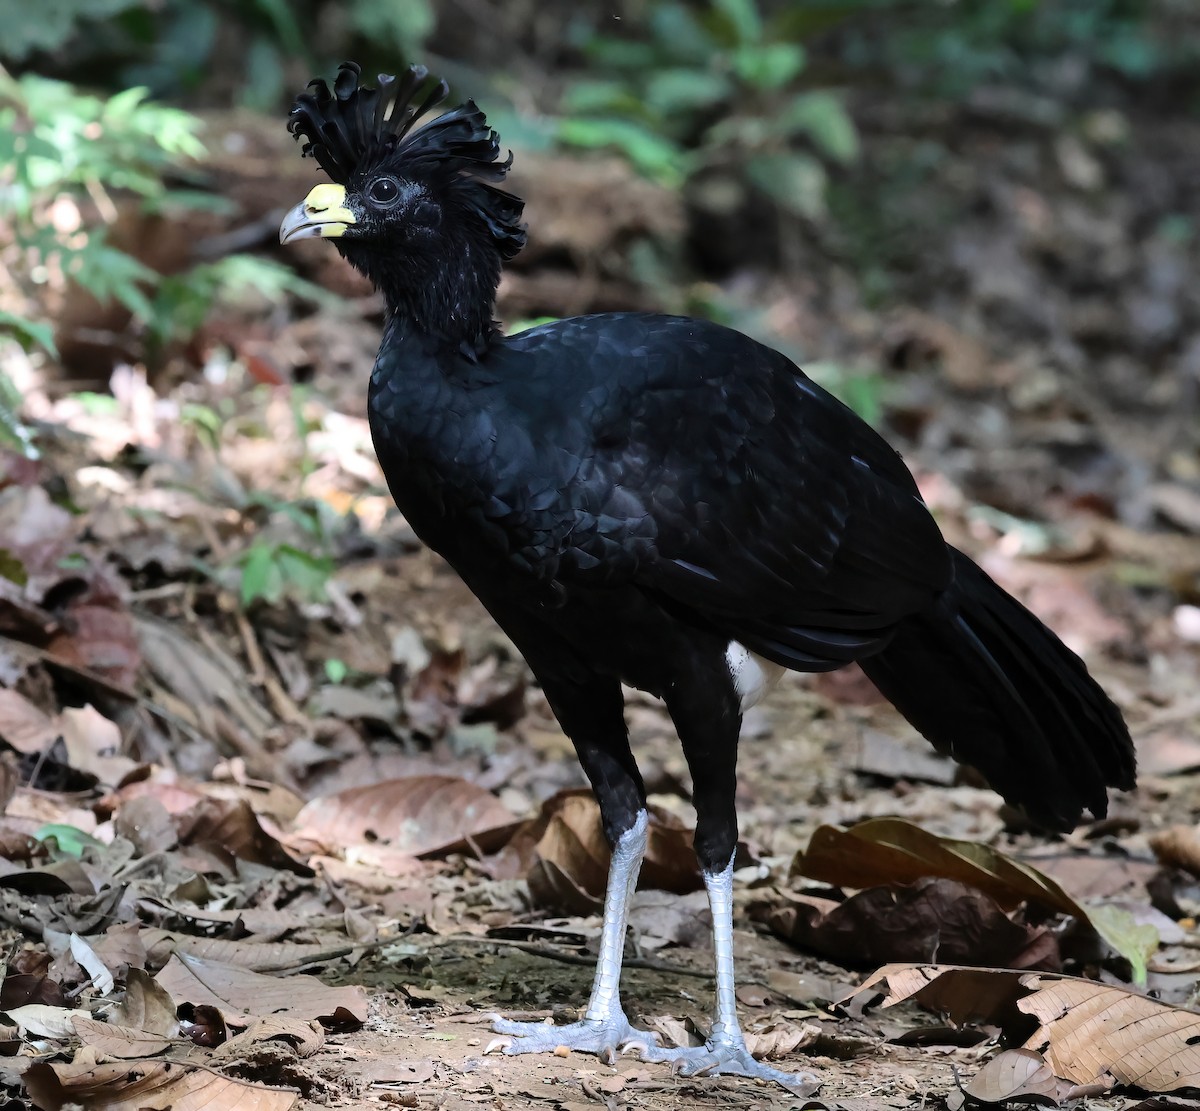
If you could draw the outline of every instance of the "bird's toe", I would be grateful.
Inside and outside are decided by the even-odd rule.
[[[778,1084],[799,1095],[807,1096],[813,1094],[820,1086],[820,1078],[814,1074],[805,1072],[790,1073],[775,1069],[755,1059],[744,1046],[731,1046],[711,1043],[701,1047],[662,1049],[643,1055],[646,1060],[669,1062],[673,1072],[685,1076],[735,1075],[744,1076]]]
[[[622,1012],[603,1020],[583,1020],[558,1027],[550,1023],[519,1022],[494,1016],[492,1030],[501,1036],[490,1042],[484,1053],[498,1050],[507,1055],[534,1053],[553,1053],[562,1049],[595,1055],[611,1065],[620,1054],[633,1050],[642,1052],[659,1047],[655,1034],[634,1028]]]

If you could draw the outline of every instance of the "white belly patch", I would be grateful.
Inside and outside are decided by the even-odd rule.
[[[726,661],[740,701],[740,708],[743,713],[759,702],[779,679],[786,669],[753,653],[737,641],[730,641],[726,650]]]

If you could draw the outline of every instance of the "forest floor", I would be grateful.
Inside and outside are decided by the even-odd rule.
[[[0,843],[0,926],[9,960],[0,993],[0,1073],[14,1106],[443,1108],[958,1107],[971,1103],[1083,1101],[1100,1109],[1199,1107],[1174,1088],[1200,1084],[1200,697],[1200,466],[1195,427],[1197,261],[1172,214],[1197,144],[1139,131],[1137,151],[1112,152],[1098,123],[1090,145],[1037,132],[969,137],[956,144],[937,195],[954,228],[924,252],[928,290],[875,313],[845,270],[798,242],[803,274],[730,278],[726,303],[753,307],[743,320],[851,391],[886,375],[876,401],[945,531],[1077,649],[1126,715],[1139,748],[1140,788],[1068,837],[1038,834],[965,771],[931,752],[855,669],[820,677],[790,675],[746,721],[740,757],[736,939],[742,1015],[754,1051],[780,1068],[818,1071],[823,1086],[812,1100],[735,1078],[686,1078],[635,1059],[490,1054],[489,1014],[569,1018],[587,1001],[606,858],[596,814],[570,747],[503,633],[390,507],[362,414],[380,307],[323,244],[304,244],[300,269],[349,298],[342,305],[228,307],[160,373],[122,365],[108,383],[10,351],[3,356],[38,433],[39,460],[7,457],[0,497]],[[690,851],[689,776],[662,707],[630,691],[628,721],[657,818],[643,885],[635,899],[624,994],[631,1016],[674,1045],[702,1040],[712,988],[707,911]],[[678,230],[683,213],[617,167],[562,159],[523,178],[536,250],[501,290],[504,317],[662,304],[625,274],[629,242]],[[217,188],[269,223],[272,199],[306,189],[286,137],[254,164],[217,163]],[[874,144],[886,150],[891,124],[881,109]],[[964,977],[963,965],[1007,971]]]

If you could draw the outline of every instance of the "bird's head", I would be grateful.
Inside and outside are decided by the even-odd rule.
[[[318,185],[285,216],[279,232],[282,244],[305,238],[329,238],[345,257],[383,292],[392,311],[409,315],[421,327],[459,339],[475,339],[490,329],[490,315],[502,262],[512,258],[525,243],[521,199],[499,188],[513,159],[500,160],[498,138],[472,100],[417,126],[448,94],[446,83],[431,79],[425,67],[413,66],[398,77],[380,75],[377,88],[359,85],[360,67],[343,62],[332,88],[323,80],[315,80],[297,97],[287,127],[333,181]]]

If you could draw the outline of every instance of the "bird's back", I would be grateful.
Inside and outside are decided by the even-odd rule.
[[[373,380],[371,415],[380,457],[400,506],[420,534],[472,582],[530,594],[538,604],[597,591],[637,590],[683,621],[725,630],[779,663],[807,669],[837,666],[879,645],[900,618],[930,603],[949,577],[944,543],[900,458],[872,429],[805,376],[785,357],[733,330],[709,322],[649,314],[601,314],[554,322],[495,342],[481,357],[422,355],[400,340],[385,340]]]

